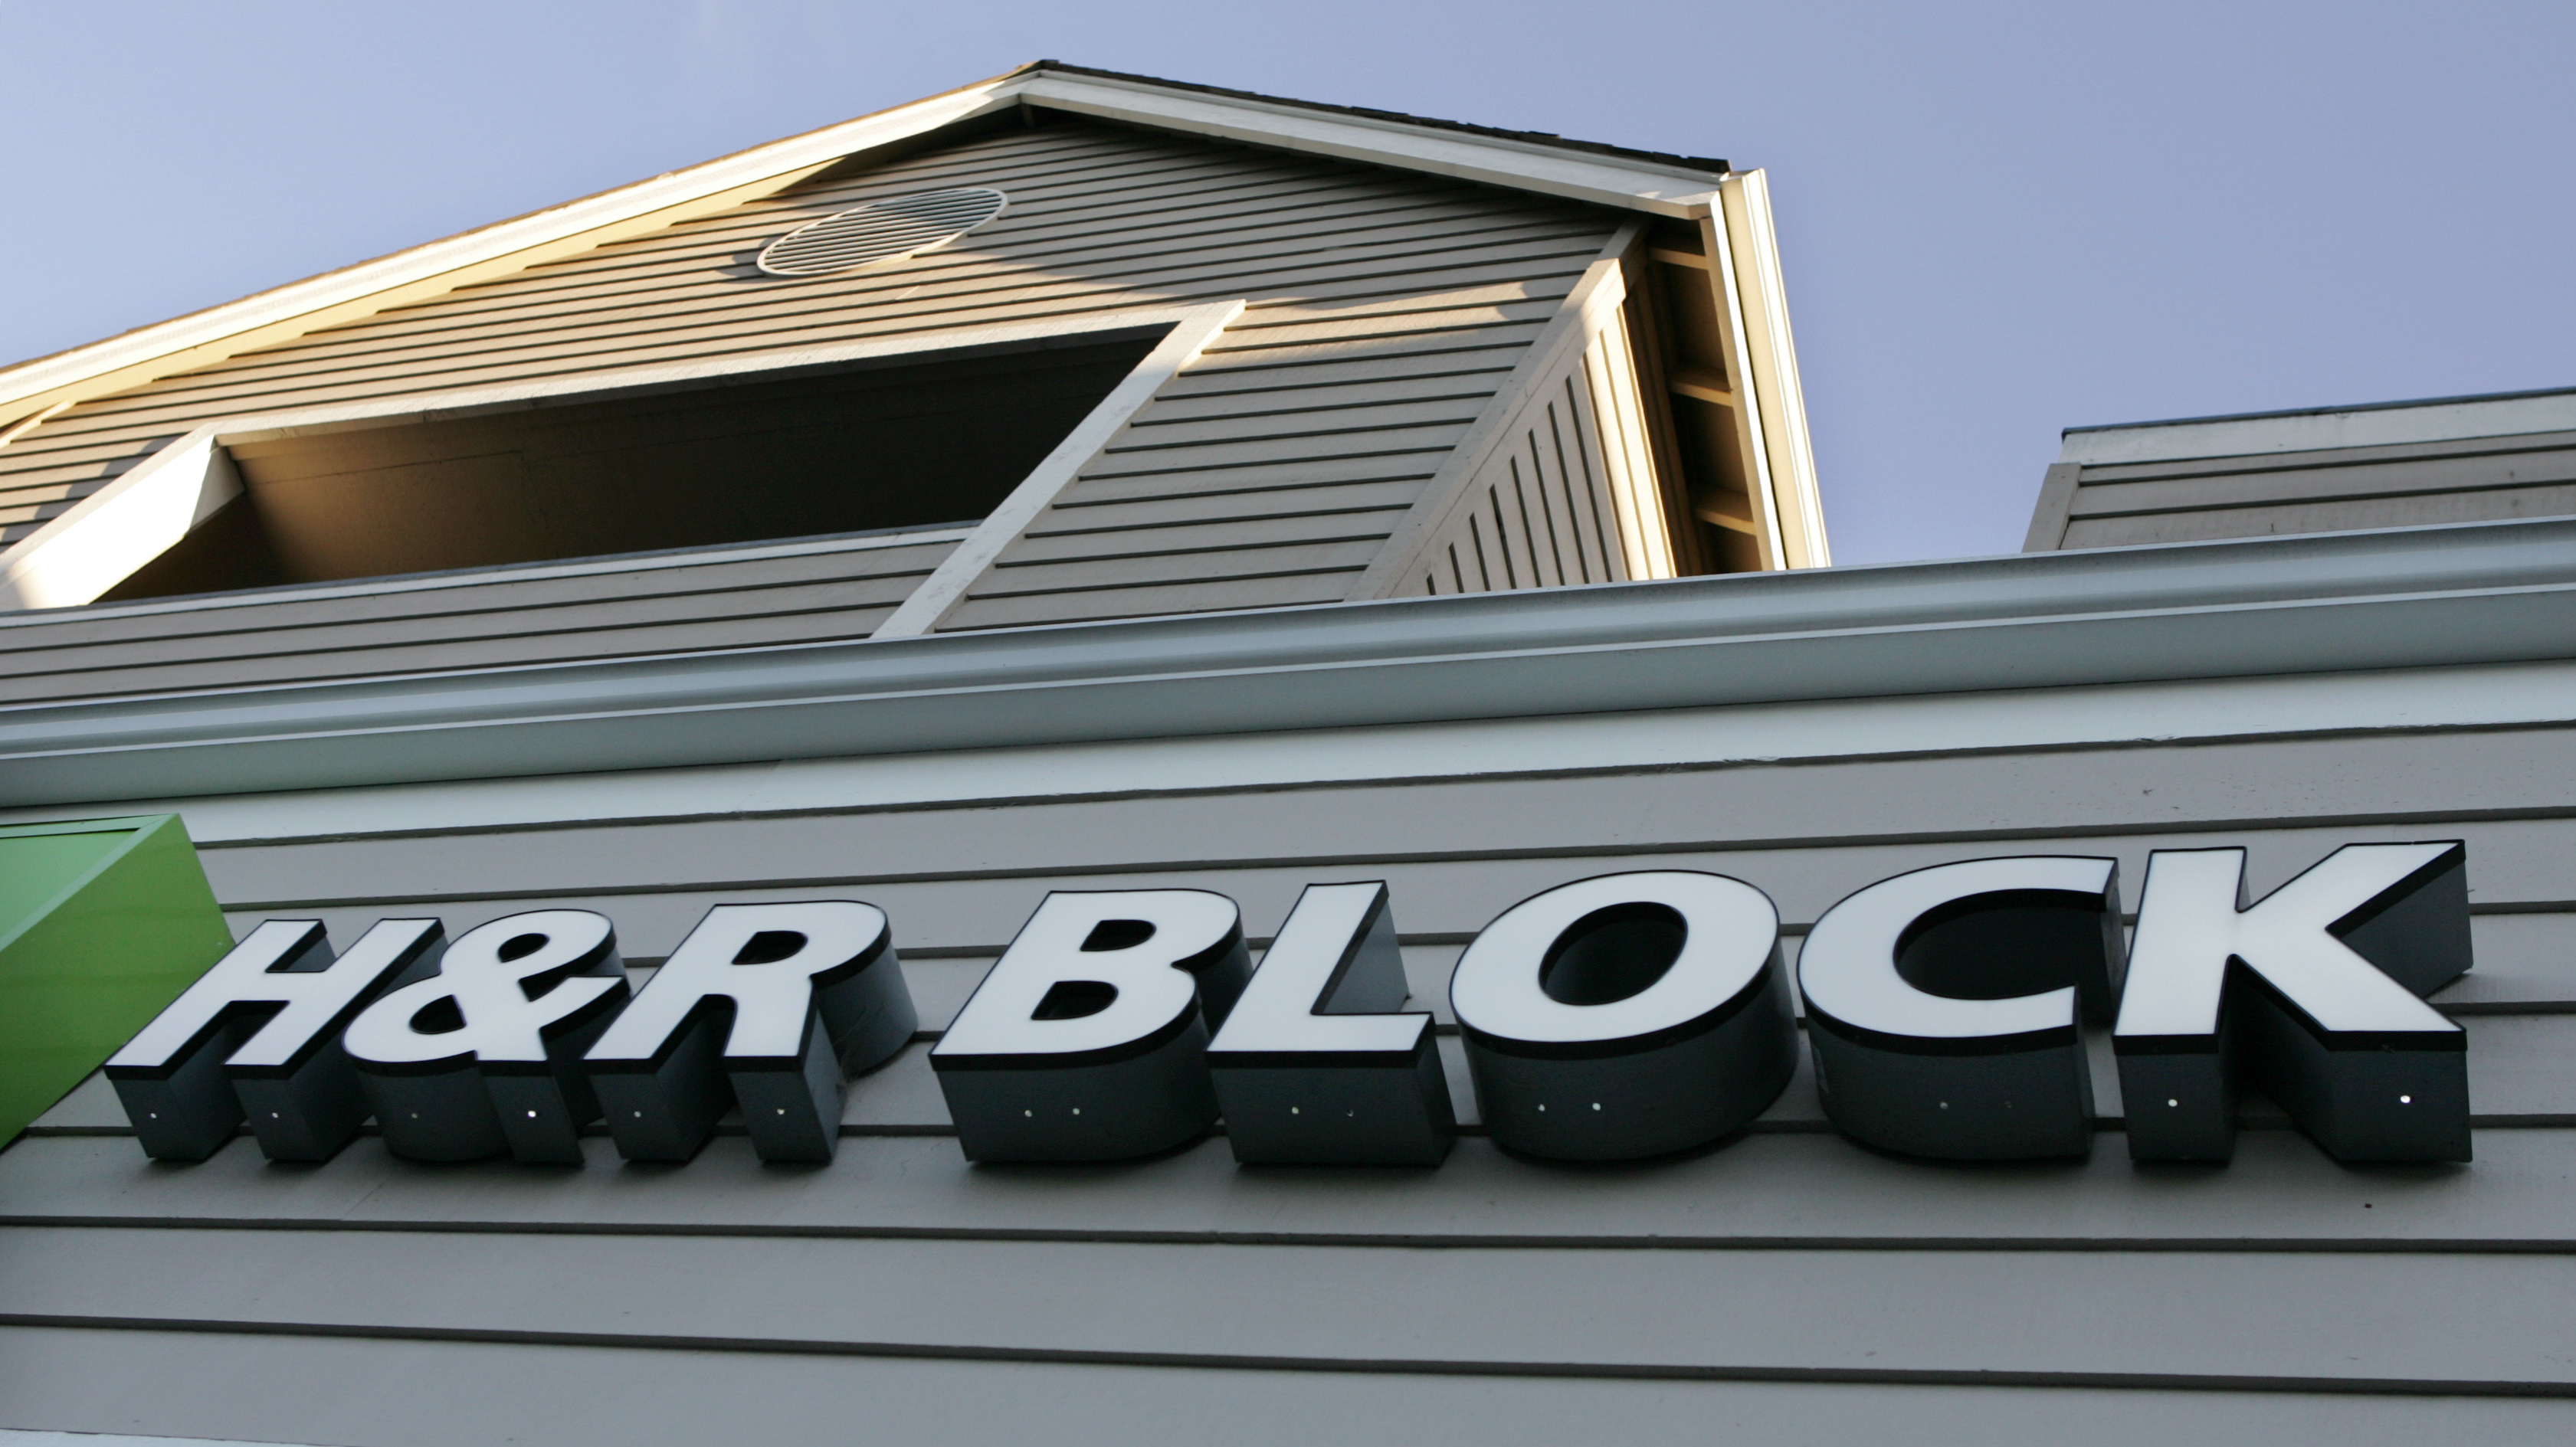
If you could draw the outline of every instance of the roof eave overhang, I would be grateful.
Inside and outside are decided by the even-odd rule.
[[[1684,218],[1707,214],[1719,177],[1681,167],[1227,95],[1028,67],[997,78],[355,265],[0,371],[0,422],[111,392],[685,219],[781,189],[846,157],[916,138],[1022,104],[1121,123],[1431,174],[1606,206]]]

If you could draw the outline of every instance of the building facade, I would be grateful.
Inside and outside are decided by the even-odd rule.
[[[439,1160],[397,1119],[301,1150],[253,1117],[186,1160],[100,1046],[0,1154],[0,1428],[283,1443],[981,1441],[2091,1440],[2559,1440],[2576,1390],[2566,1196],[2576,1156],[2569,755],[2576,742],[2576,528],[2535,484],[2502,510],[2216,524],[2282,475],[2374,466],[2372,496],[2495,497],[2426,480],[2465,457],[2544,455],[2529,400],[2072,433],[2021,557],[1829,569],[1779,269],[1758,171],[1046,66],[0,374],[10,551],[0,557],[0,828],[177,815],[231,935],[315,920],[347,963],[382,920],[440,920],[456,964],[477,926],[559,910],[605,918],[615,940],[573,964],[648,1001],[726,906],[869,905],[915,1026],[843,1082],[814,1005],[791,1065],[835,1112],[820,1146],[785,1141],[740,1073],[710,1140],[656,1157],[633,1126],[586,1124],[569,1161]],[[2432,990],[2468,1148],[2357,1148],[2392,1105],[2330,1120],[2251,1064],[2226,1160],[2141,1160],[2144,1067],[2079,991],[1927,984],[1922,910],[1880,962],[1962,1009],[2054,999],[2057,1043],[1939,1051],[1883,1103],[1982,1088],[2007,1048],[2072,1069],[2073,1143],[2005,1146],[2010,1090],[1864,1123],[1863,1030],[1803,955],[1821,920],[1875,884],[1980,861],[2092,862],[2092,942],[2116,972],[2157,853],[2240,850],[2247,919],[2347,846],[2416,846],[2441,870],[2328,922],[2368,962],[2458,954]],[[1122,1155],[1069,1119],[998,1137],[957,1022],[1110,1019],[1115,1000],[995,1013],[1004,956],[1033,957],[1049,899],[1195,890],[1271,971],[1311,886],[1385,885],[1322,989],[1393,960],[1405,987],[1348,1019],[1433,1016],[1403,1079],[1436,1079],[1456,1137],[1425,1164],[1242,1162],[1250,1116]],[[1652,978],[1557,1005],[1615,1010],[1699,969],[1707,917],[1615,892],[1647,877],[1770,910],[1738,999],[1671,1030],[1585,1036],[1567,1075],[1512,1074],[1513,1028],[1453,976],[1557,890],[1619,878],[1536,968],[1653,955]],[[1635,1057],[1725,1035],[1757,992],[1800,1017],[1734,1120],[1705,1081],[1625,1097]],[[1174,1025],[1196,1071],[1230,1002],[1221,930]],[[1020,1060],[1027,1114],[1116,1096]],[[1687,1114],[1680,1149],[1590,1121],[1630,1107]],[[1269,1049],[1245,1068],[1360,1068],[1364,1052]],[[1543,1134],[1524,1083],[1543,1077],[1578,1124]],[[2408,1048],[2387,1033],[2331,1046],[2373,1069]],[[2333,1013],[2284,971],[2288,1019]],[[221,941],[135,1013],[168,1006]]]

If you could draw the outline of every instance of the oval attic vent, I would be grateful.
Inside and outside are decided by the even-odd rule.
[[[877,262],[905,258],[947,244],[1001,215],[1008,201],[1003,192],[991,188],[971,187],[928,192],[875,202],[807,224],[768,243],[755,262],[762,271],[778,276],[815,276],[842,271]]]

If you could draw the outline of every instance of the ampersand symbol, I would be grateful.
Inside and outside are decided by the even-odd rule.
[[[615,1009],[630,993],[621,967],[615,974],[592,973],[614,956],[613,926],[607,918],[589,911],[547,909],[496,920],[468,932],[447,949],[438,974],[402,986],[381,997],[348,1027],[343,1046],[360,1062],[383,1066],[433,1067],[463,1063],[537,1065],[548,1060],[548,1040]]]

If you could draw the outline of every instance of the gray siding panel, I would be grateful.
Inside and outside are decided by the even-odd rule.
[[[899,943],[995,949],[1010,937],[1048,879],[1188,876],[1243,895],[1251,929],[1265,933],[1285,914],[1297,876],[1309,871],[1387,871],[1408,934],[1471,932],[1512,902],[1571,877],[1682,861],[1742,876],[1773,894],[1787,920],[1804,924],[1858,884],[1939,860],[2043,851],[2117,855],[2133,890],[2150,848],[2246,844],[2254,888],[2268,891],[2343,841],[2459,837],[2470,841],[2474,900],[2482,910],[2569,908],[2576,842],[2559,817],[2576,805],[2570,734],[2555,728],[2218,743],[2181,748],[2096,748],[1402,783],[1369,782],[1257,791],[992,804],[629,823],[605,820],[491,834],[429,833],[210,844],[203,852],[220,896],[241,910],[328,906],[355,900],[451,902],[845,885],[874,888],[896,915]]]
[[[1300,1428],[1326,1431],[1353,1384],[1400,1380],[1443,1405],[1424,1429],[1434,1440],[1512,1440],[1514,1403],[1603,1386],[1605,1420],[1630,1436],[1707,1435],[1711,1418],[1666,1431],[1658,1394],[1678,1390],[1879,1393],[1805,1398],[1780,1419],[1785,1440],[1847,1441],[1872,1410],[1900,1414],[1880,1431],[1923,1441],[2052,1425],[2083,1440],[2118,1440],[2139,1421],[2215,1439],[2394,1434],[2397,1429],[2486,1434],[2478,1440],[2555,1440],[2576,1389],[2563,1351],[2576,1293],[2565,1180],[2576,1165],[2576,738],[2564,725],[2378,731],[1586,769],[1587,726],[1551,733],[1528,772],[1283,786],[1103,781],[1115,793],[825,808],[783,792],[771,811],[713,800],[667,817],[655,785],[579,823],[484,827],[461,788],[440,827],[368,832],[331,807],[299,833],[291,800],[266,806],[266,836],[211,842],[201,850],[237,926],[271,913],[321,915],[346,939],[380,914],[426,908],[455,928],[549,902],[608,911],[631,959],[667,952],[709,903],[842,895],[889,909],[926,1028],[936,1032],[1049,887],[1209,887],[1241,901],[1256,946],[1314,880],[1386,878],[1418,1004],[1445,1007],[1445,985],[1463,942],[1498,911],[1538,890],[1592,874],[1634,868],[1699,868],[1762,886],[1794,936],[1850,889],[1924,864],[2000,853],[2115,855],[2131,898],[2149,849],[2218,844],[2249,848],[2255,891],[2268,891],[2337,844],[2462,837],[2470,850],[2478,967],[2439,1002],[2470,1031],[2475,1161],[2447,1169],[2345,1168],[2330,1160],[2258,1097],[2234,1164],[2185,1172],[2138,1170],[2117,1129],[2109,1062],[2096,1053],[2106,1121],[2087,1160],[1962,1168],[1875,1153],[1828,1129],[1804,1071],[1754,1129],[1709,1150],[1610,1169],[1518,1159],[1478,1135],[1454,1036],[1443,1038],[1469,1134],[1435,1171],[1236,1168],[1222,1135],[1139,1163],[1065,1170],[968,1166],[953,1137],[921,1044],[852,1086],[836,1162],[818,1171],[761,1167],[739,1134],[723,1133],[689,1167],[627,1169],[591,1140],[584,1171],[421,1166],[365,1137],[319,1168],[278,1171],[237,1139],[206,1165],[155,1167],[95,1081],[0,1156],[0,1323],[48,1361],[74,1340],[111,1360],[171,1364],[130,1406],[0,1390],[26,1423],[131,1428],[146,1420],[285,1440],[389,1440],[414,1426],[382,1411],[333,1419],[330,1394],[303,1394],[284,1416],[197,1401],[191,1418],[161,1394],[216,1371],[281,1371],[341,1351],[352,1383],[400,1381],[425,1352],[687,1365],[709,1398],[772,1390],[781,1373],[951,1369],[1006,1395],[1064,1373],[1061,1409],[1134,1435],[1156,1406],[1092,1417],[1062,1406],[1137,1372],[1178,1392],[1320,1394]],[[1956,1432],[1904,1392],[1957,1392]],[[925,1440],[975,1440],[966,1409],[925,1427]],[[631,1429],[631,1440],[696,1420],[694,1406]],[[597,1402],[616,1365],[560,1391]],[[441,1402],[454,1441],[477,1406]]]
[[[2445,491],[2440,493],[2342,499],[2271,506],[2244,504],[2221,510],[2187,513],[2077,517],[2069,523],[2065,546],[2072,548],[2211,540],[2232,537],[2326,532],[2576,515],[2576,486],[2538,486]]]
[[[1527,1369],[1643,1376],[1831,1372],[1894,1378],[2203,1386],[2402,1384],[2428,1390],[2576,1392],[2576,1367],[2560,1348],[2576,1325],[2576,1256],[2402,1253],[2017,1251],[2005,1286],[1989,1253],[1892,1248],[1862,1252],[1785,1248],[1750,1253],[1273,1245],[1211,1247],[1165,1243],[484,1233],[473,1281],[456,1280],[452,1232],[251,1232],[100,1227],[6,1229],[6,1315],[59,1322],[179,1319],[260,1331],[522,1335],[614,1344],[1080,1357],[1187,1365]],[[973,1289],[967,1283],[1043,1282],[1044,1292]],[[2154,1293],[2132,1289],[2143,1270],[2162,1283]]]
[[[963,329],[1245,298],[1249,308],[1160,402],[1151,404],[1060,499],[1067,516],[1096,504],[1269,494],[1266,506],[1208,516],[1228,537],[1185,560],[1114,512],[1058,529],[1049,515],[1028,555],[1008,554],[945,623],[950,628],[1339,600],[1431,470],[1614,229],[1608,213],[1492,190],[1083,123],[1002,132],[842,176],[826,175],[766,199],[80,405],[0,456],[0,544],[17,538],[190,427],[214,418],[869,339],[936,340]],[[951,248],[814,282],[780,283],[747,266],[753,250],[792,226],[873,199],[961,183],[1000,185],[1012,198],[1006,215]],[[1303,487],[1362,482],[1381,491],[1372,514]],[[1266,555],[1321,535],[1349,541],[1330,559]],[[776,642],[781,633],[743,622],[736,642]],[[1399,394],[1374,390],[1391,377],[1421,378]],[[721,643],[730,624],[699,630]]]
[[[1468,484],[1460,505],[1432,541],[1432,563],[1416,592],[1433,593],[1491,591],[1629,580],[1599,423],[1582,382],[1579,354],[1568,368],[1534,388],[1530,409],[1512,423],[1505,447]]]
[[[478,574],[412,587],[358,584],[234,596],[221,606],[115,605],[0,616],[0,704],[664,653],[752,645],[866,638],[956,545],[954,531],[930,541],[863,539],[744,559],[713,551],[682,562],[667,557]]]
[[[1221,1138],[1130,1167],[1077,1171],[969,1169],[947,1135],[846,1135],[831,1169],[795,1174],[761,1166],[741,1135],[720,1135],[683,1174],[624,1170],[604,1137],[589,1141],[590,1168],[576,1173],[528,1171],[505,1162],[428,1169],[398,1161],[364,1138],[323,1167],[282,1174],[245,1138],[186,1170],[151,1165],[128,1136],[36,1136],[13,1147],[0,1224],[240,1225],[276,1229],[670,1232],[694,1228],[749,1235],[1006,1237],[1228,1244],[1548,1245],[1661,1251],[1903,1247],[2015,1252],[2037,1243],[2090,1248],[2348,1252],[2473,1248],[2505,1254],[2564,1253],[2576,1238],[2560,1197],[2576,1133],[2563,1129],[2480,1130],[2469,1170],[2355,1170],[2336,1165],[2294,1131],[2261,1128],[2243,1133],[2232,1165],[2167,1184],[2132,1167],[2117,1132],[2103,1132],[2088,1160],[1971,1168],[1926,1164],[1868,1151],[1825,1131],[1759,1131],[1717,1150],[1644,1166],[1583,1171],[1516,1158],[1477,1138],[1464,1139],[1438,1171],[1242,1171]]]
[[[98,1431],[219,1433],[229,1439],[419,1447],[538,1441],[569,1447],[650,1447],[730,1441],[840,1445],[854,1438],[980,1445],[1017,1440],[1037,1421],[1064,1447],[1221,1439],[1238,1447],[1416,1447],[1427,1442],[1542,1447],[1611,1435],[1632,1442],[1760,1441],[1823,1444],[1897,1440],[1928,1445],[2063,1440],[2113,1447],[2261,1444],[2559,1443],[2568,1421],[2564,1402],[2499,1398],[2349,1396],[2306,1392],[2209,1393],[2029,1387],[2008,1391],[1930,1384],[1601,1379],[1227,1368],[563,1346],[535,1349],[485,1343],[0,1327],[0,1399],[12,1424]]]
[[[2576,512],[2576,434],[2563,432],[2159,462],[2076,466],[2072,491],[2057,486],[2045,497],[2027,549],[2094,547],[2550,516]],[[2061,507],[2064,531],[2050,539]]]

